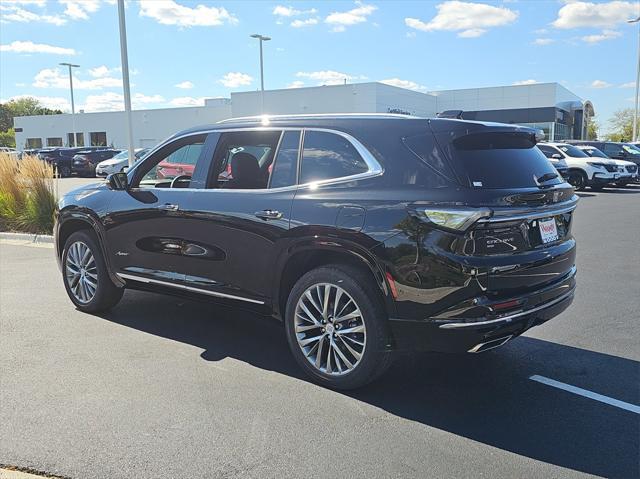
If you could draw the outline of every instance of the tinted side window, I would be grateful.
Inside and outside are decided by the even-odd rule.
[[[367,172],[368,166],[351,143],[345,138],[334,133],[314,131],[305,131],[301,170],[300,183],[305,183],[349,176]]]
[[[553,148],[545,145],[537,145],[537,146],[543,153],[547,158],[552,158],[554,154],[558,154],[560,153]]]
[[[604,153],[608,156],[615,156],[622,155],[622,148],[618,145],[611,143],[606,143],[604,146]]]
[[[300,131],[285,131],[271,173],[270,188],[275,188],[289,186],[295,184],[296,180],[297,165],[300,136]]]

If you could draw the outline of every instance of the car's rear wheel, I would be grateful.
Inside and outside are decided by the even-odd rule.
[[[116,305],[122,297],[124,289],[116,287],[109,277],[104,259],[94,234],[83,230],[72,234],[67,240],[64,247],[62,258],[63,277],[65,288],[70,299],[80,311],[93,313],[107,310]]]
[[[312,270],[300,278],[293,288],[289,296],[286,309],[286,331],[289,344],[296,361],[314,381],[324,386],[339,389],[350,389],[362,386],[374,380],[388,368],[392,355],[388,349],[387,319],[376,286],[368,276],[356,268],[340,265],[331,265]]]
[[[568,182],[573,186],[576,191],[584,190],[586,185],[587,179],[585,173],[581,171],[575,170],[569,171],[569,177]]]

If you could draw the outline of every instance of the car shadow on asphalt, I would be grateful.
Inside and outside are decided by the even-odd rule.
[[[640,403],[640,362],[524,336],[496,350],[478,355],[449,355],[426,353],[399,356],[389,371],[375,383],[356,391],[336,392],[380,408],[394,415],[536,460],[598,476],[627,478],[640,476],[640,415],[532,381],[529,376],[541,375],[634,404]],[[200,347],[203,360],[218,361],[228,357],[268,370],[306,381],[290,354],[282,327],[275,321],[247,312],[147,293],[128,291],[120,305],[101,317],[110,321],[148,333]]]

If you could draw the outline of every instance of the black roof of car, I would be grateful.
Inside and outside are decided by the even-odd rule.
[[[364,122],[392,124],[396,126],[400,126],[407,122],[414,124],[419,123],[429,123],[435,131],[458,130],[480,130],[489,128],[506,131],[520,131],[538,135],[540,130],[518,125],[444,118],[424,118],[415,116],[396,114],[365,114],[361,113],[353,114],[342,114],[287,115],[272,115],[232,118],[214,124],[198,126],[177,132],[170,139],[192,134],[203,133],[214,130],[231,130],[239,128],[266,127],[330,128],[338,130],[349,130],[356,129],[362,126]]]

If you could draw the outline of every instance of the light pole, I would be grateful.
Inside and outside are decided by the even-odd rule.
[[[260,67],[261,89],[261,113],[265,114],[264,113],[264,82],[263,59],[263,42],[271,40],[270,37],[259,34],[251,34],[251,38],[259,39],[260,49]]]
[[[123,78],[123,84],[126,120],[128,147],[128,161],[129,167],[133,166],[135,158],[135,152],[133,138],[130,88],[128,59],[126,29],[124,0],[118,0],[118,7],[119,27],[121,51],[121,63]]]
[[[638,123],[639,103],[640,81],[640,17],[634,19],[628,20],[628,23],[632,24],[635,23],[639,23],[638,36],[638,54],[637,69],[635,91],[635,108],[634,113],[633,124],[632,141],[638,141]]]
[[[77,147],[77,137],[75,121],[75,110],[73,89],[72,68],[78,68],[80,65],[73,64],[69,63],[60,63],[59,65],[68,67],[69,75],[70,89],[71,101],[72,117],[72,121],[73,147]]]

